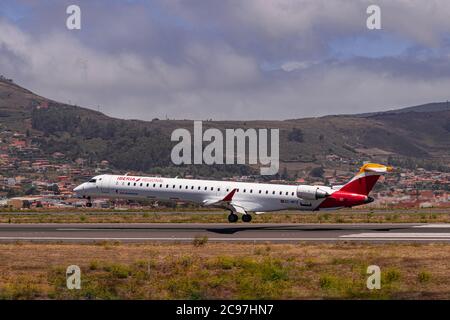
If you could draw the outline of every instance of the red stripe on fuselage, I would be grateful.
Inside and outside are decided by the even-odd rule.
[[[347,192],[343,192],[340,190],[335,192],[324,200],[319,206],[318,208],[333,208],[346,207],[350,207],[358,205],[365,204],[368,198],[366,195],[354,193]]]

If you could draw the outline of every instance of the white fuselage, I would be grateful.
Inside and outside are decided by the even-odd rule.
[[[233,203],[242,208],[247,212],[264,212],[291,209],[312,211],[317,210],[320,204],[325,199],[303,199],[298,196],[298,185],[267,184],[226,181],[203,180],[151,177],[124,176],[118,175],[99,175],[74,189],[78,195],[86,197],[101,197],[131,199],[146,199],[193,202],[202,205],[213,205],[228,195],[232,190],[236,189],[232,199]],[[319,188],[331,194],[335,190],[329,187],[322,186]]]

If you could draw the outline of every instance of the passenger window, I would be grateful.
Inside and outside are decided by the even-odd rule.
[[[128,186],[130,186],[130,182],[128,182]]]
[[[186,186],[185,189],[188,189],[188,186]]]
[[[191,189],[192,191],[194,188],[194,186],[192,186]]]
[[[265,193],[268,194],[268,190],[267,189]]]
[[[175,188],[175,185],[173,185],[173,188]]]
[[[179,189],[182,189],[182,186],[180,184]]]
[[[246,190],[246,189],[244,189],[243,191],[245,194]]]
[[[211,191],[213,191],[213,189],[215,188],[211,187]]]
[[[226,191],[229,192],[229,188],[227,188]]]
[[[143,185],[143,183],[140,183],[141,188]]]
[[[132,185],[136,186],[136,182]]]
[[[275,191],[273,191],[272,194],[275,195]]]
[[[288,192],[286,192],[286,197],[288,194]]]
[[[292,196],[294,196],[294,192],[292,192]]]
[[[250,193],[252,193],[252,189],[251,188]]]
[[[148,182],[146,186],[149,187],[149,183]]]
[[[202,187],[198,186],[198,190],[202,189],[200,188]]]
[[[162,188],[162,184],[160,184],[160,188]],[[169,185],[166,185],[166,189],[168,186]]]
[[[154,187],[157,185],[153,184],[153,188]]]
[[[220,192],[220,188],[218,188],[217,191]]]

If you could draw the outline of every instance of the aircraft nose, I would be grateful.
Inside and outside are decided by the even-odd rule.
[[[73,191],[78,193],[84,190],[84,185],[82,184],[73,189]]]

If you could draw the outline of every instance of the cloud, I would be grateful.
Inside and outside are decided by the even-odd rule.
[[[365,28],[367,1],[299,1],[287,0],[262,2],[258,0],[238,1],[111,1],[107,8],[99,1],[81,1],[83,22],[81,32],[65,30],[65,2],[50,2],[37,6],[28,1],[22,0],[21,5],[30,10],[22,10],[24,18],[4,18],[0,20],[0,72],[39,94],[57,100],[94,108],[114,117],[148,119],[159,117],[202,119],[281,119],[344,113],[366,112],[447,99],[450,79],[448,30],[450,26],[444,12],[450,12],[450,3],[443,1],[381,1],[383,30],[376,34]],[[14,5],[9,5],[8,12],[14,9]]]
[[[289,72],[300,69],[305,69],[312,65],[312,63],[307,61],[288,61],[286,62],[285,62],[279,67],[283,70],[287,72]]]

